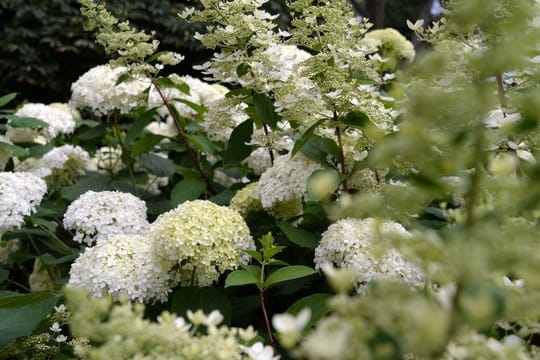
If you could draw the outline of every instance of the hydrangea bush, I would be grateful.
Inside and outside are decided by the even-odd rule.
[[[179,20],[205,24],[206,31],[194,37],[214,54],[197,67],[200,77],[164,72],[166,66],[181,63],[183,55],[161,50],[152,33],[137,30],[110,13],[102,2],[80,0],[85,25],[112,59],[73,80],[71,99],[65,104],[22,103],[23,93],[0,96],[0,358],[237,359],[539,359],[540,312],[539,191],[539,69],[540,3],[532,0],[445,0],[443,17],[429,25],[411,18],[406,24],[428,48],[417,55],[411,42],[394,29],[372,30],[369,20],[358,16],[346,0],[291,0],[286,2],[292,19],[289,28],[279,28],[264,0],[205,0],[179,14]]]

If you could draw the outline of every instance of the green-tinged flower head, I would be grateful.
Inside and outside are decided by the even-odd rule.
[[[200,311],[193,313],[188,311],[188,320],[167,312],[161,313],[154,322],[144,318],[144,308],[143,304],[132,304],[124,302],[115,305],[110,297],[99,299],[90,299],[82,290],[66,289],[67,305],[74,311],[69,325],[76,339],[89,339],[88,343],[75,346],[74,351],[78,357],[92,360],[103,359],[116,359],[120,360],[137,359],[180,359],[203,360],[239,360],[252,358],[247,354],[253,354],[262,344],[258,343],[257,348],[245,347],[240,335],[246,332],[242,329],[219,325],[223,317],[217,310],[207,315]],[[269,356],[263,359],[273,359],[271,350]]]
[[[184,285],[208,286],[215,282],[224,271],[236,269],[240,264],[249,263],[249,257],[241,250],[246,249],[254,249],[254,243],[247,225],[239,213],[230,208],[217,205],[209,201],[201,200],[195,200],[183,203],[176,208],[159,216],[150,228],[151,237],[155,244],[157,255],[162,257],[168,264],[176,281]]]
[[[229,207],[237,211],[245,218],[249,213],[258,211],[263,210],[259,199],[258,199],[252,194],[257,186],[257,182],[254,182],[247,185],[236,193],[233,197],[230,202]]]
[[[379,70],[395,71],[398,64],[402,59],[410,61],[414,60],[415,54],[414,45],[401,34],[401,33],[394,29],[390,28],[386,28],[384,29],[372,30],[366,34],[363,40],[368,44],[377,48],[378,53],[383,57]]]

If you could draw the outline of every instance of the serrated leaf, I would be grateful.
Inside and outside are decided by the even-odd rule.
[[[257,285],[259,283],[259,279],[251,273],[245,270],[237,270],[230,273],[227,277],[225,281],[225,287],[235,286],[239,286],[251,284]]]
[[[370,123],[370,119],[368,115],[363,112],[359,111],[352,111],[345,116],[339,119],[341,123],[361,128],[365,125],[369,123]]]
[[[287,281],[304,277],[317,273],[315,270],[307,266],[301,265],[293,265],[280,268],[275,271],[268,276],[263,285],[264,288],[268,288],[276,284]]]
[[[17,93],[15,92],[11,93],[10,93],[1,97],[0,98],[0,107],[2,107],[6,105],[14,99],[17,95]]]
[[[23,148],[16,145],[11,144],[3,142],[0,141],[0,152],[6,152],[16,157],[24,157],[28,155],[28,150]]]
[[[200,309],[206,314],[208,314],[214,310],[219,310],[224,318],[222,323],[226,325],[230,324],[231,314],[231,304],[227,296],[224,291],[213,287],[183,287],[174,291],[171,296],[171,311],[175,312],[176,314],[185,318],[188,310],[190,310],[194,312]]]
[[[274,247],[266,248],[263,251],[264,259],[267,261],[271,259],[276,255],[282,251],[287,247],[285,246],[272,246]]]
[[[289,223],[281,221],[277,223],[278,226],[284,233],[291,242],[302,247],[314,250],[318,246],[320,239],[320,235],[315,234],[310,232],[306,230],[295,227]]]
[[[50,125],[46,122],[37,118],[29,117],[21,117],[14,115],[7,115],[5,116],[9,121],[9,125],[14,128],[27,128],[36,129],[45,128]]]
[[[262,256],[260,252],[255,250],[243,249],[245,250],[241,250],[246,253],[256,260],[260,263],[262,262]]]
[[[319,125],[320,126],[325,119],[321,119],[307,129],[302,135],[295,143],[295,144],[291,153],[291,157],[293,157],[296,153],[302,149],[302,148],[313,134]]]
[[[260,237],[259,241],[263,247],[264,248],[270,248],[272,247],[274,243],[274,239],[271,233],[270,232]]]
[[[158,176],[163,177],[172,177],[176,171],[176,166],[173,161],[153,154],[146,153],[137,157],[137,160],[140,165],[151,173]]]
[[[171,192],[171,203],[175,206],[182,203],[186,201],[198,199],[200,195],[204,193],[206,189],[206,185],[203,179],[197,178],[186,178],[177,183]]]
[[[276,112],[271,99],[267,95],[254,92],[253,94],[254,110],[257,117],[264,123],[271,127],[269,128],[275,129],[280,118]]]
[[[35,293],[20,295],[9,295],[0,297],[0,348],[10,341],[19,337],[30,335],[44,318],[47,315],[52,311],[53,307],[59,299],[59,295],[49,292],[33,292]]]
[[[224,157],[224,163],[227,164],[239,163],[240,162],[249,156],[254,146],[246,145],[246,143],[250,141],[253,131],[253,120],[250,119],[243,122],[236,127],[231,134]]]

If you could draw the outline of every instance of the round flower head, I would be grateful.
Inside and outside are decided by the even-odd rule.
[[[16,171],[24,171],[32,173],[37,176],[45,179],[50,183],[59,180],[65,179],[69,182],[74,180],[77,177],[83,175],[90,166],[90,160],[89,155],[85,150],[78,146],[66,145],[54,148],[41,158],[37,159],[30,158],[20,163],[16,167]]]
[[[146,218],[146,205],[144,201],[128,193],[124,193],[115,191],[106,191],[100,192],[88,191],[70,204],[64,216],[64,227],[75,231],[74,241],[84,243],[91,245],[95,242],[98,243],[112,234],[135,234],[147,229],[149,225]]]
[[[384,280],[403,281],[415,287],[423,283],[423,274],[419,267],[408,261],[395,249],[385,249],[381,252],[376,243],[378,239],[391,238],[408,238],[411,234],[397,222],[377,220],[373,218],[359,219],[341,219],[330,226],[322,235],[321,241],[315,250],[315,256],[314,260],[317,269],[322,268],[327,264],[332,264],[341,269],[354,268],[357,272],[357,291],[361,293],[366,291],[370,282],[379,279]]]
[[[84,74],[75,82],[71,86],[72,95],[70,101],[71,106],[77,108],[82,108],[89,107],[96,115],[104,115],[117,109],[121,113],[128,113],[138,105],[140,97],[149,84],[141,79],[133,79],[116,84],[119,77],[128,70],[124,67],[112,67],[109,65],[100,65],[91,69]]]
[[[209,201],[197,200],[185,202],[174,209],[159,216],[149,229],[156,248],[156,253],[169,263],[171,270],[178,272],[174,275],[177,281],[184,285],[208,286],[219,278],[220,274],[226,271],[235,269],[241,264],[248,264],[249,258],[241,249],[255,249],[254,243],[247,226],[240,214],[230,208],[217,205]]]
[[[125,295],[130,299],[145,302],[152,300],[166,301],[169,291],[169,277],[163,264],[156,262],[153,245],[148,238],[142,235],[132,235],[116,234],[110,236],[104,241],[99,242],[93,247],[86,248],[84,252],[75,260],[71,267],[68,286],[85,288],[93,297],[100,297],[109,294],[117,299]]]
[[[41,142],[45,143],[51,140],[60,134],[68,134],[73,132],[75,128],[75,121],[71,112],[60,109],[53,106],[37,103],[27,103],[14,114],[20,117],[28,117],[40,120],[48,124],[48,126],[39,129],[19,128],[11,127],[8,122],[6,137],[15,143],[24,142]]]
[[[273,165],[262,174],[253,193],[255,197],[259,198],[264,209],[281,218],[286,218],[300,215],[302,211],[302,201],[307,192],[307,180],[314,171],[320,169],[320,165],[301,154],[296,154],[293,158],[289,154],[276,157]]]
[[[244,217],[251,212],[262,210],[260,202],[257,198],[253,196],[253,192],[257,186],[256,182],[247,185],[236,193],[233,197],[230,202],[229,207],[237,211]]]
[[[40,203],[47,191],[46,183],[38,177],[30,173],[21,172],[17,173],[9,172],[0,172],[0,235],[5,232],[21,226],[24,221],[24,216],[32,214]]]
[[[398,31],[392,28],[387,28],[383,29],[379,29],[370,31],[364,36],[364,41],[373,42],[375,46],[384,50],[388,51],[389,55],[391,54],[399,58],[403,58],[412,61],[415,56],[415,52],[413,44],[409,41]]]

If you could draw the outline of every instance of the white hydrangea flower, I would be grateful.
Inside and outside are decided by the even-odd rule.
[[[250,360],[279,360],[280,356],[274,356],[274,351],[271,345],[265,345],[261,342],[255,342],[251,347],[245,346],[241,346],[244,353],[247,354]]]
[[[82,108],[89,107],[96,115],[104,115],[117,109],[121,113],[127,113],[134,109],[139,103],[140,98],[144,91],[149,86],[149,82],[139,78],[122,82],[116,86],[117,79],[128,70],[125,66],[113,67],[109,65],[100,65],[91,69],[85,73],[75,82],[71,86],[72,95],[70,101],[71,106],[77,108]]]
[[[154,121],[146,126],[145,130],[153,134],[162,136],[167,137],[174,137],[178,135],[178,130],[173,122],[172,118],[168,117],[165,121]]]
[[[210,140],[218,142],[228,142],[234,128],[249,118],[244,110],[247,106],[245,103],[237,104],[233,99],[223,98],[208,105],[208,111],[204,114],[202,123],[201,124]]]
[[[42,200],[47,191],[47,187],[45,181],[38,177],[30,173],[20,172],[16,173],[10,172],[0,172],[0,235],[5,232],[20,227],[24,221],[24,217],[33,213]]]
[[[100,192],[88,191],[70,204],[64,216],[63,224],[66,229],[71,229],[75,231],[74,241],[91,245],[95,242],[98,243],[112,234],[135,234],[147,229],[149,225],[146,216],[147,207],[144,201],[131,194],[114,191],[106,191]]]
[[[18,128],[11,127],[9,121],[7,125],[6,137],[14,143],[25,142],[48,142],[60,134],[68,134],[73,133],[76,124],[72,113],[58,108],[54,106],[47,105],[39,103],[27,103],[14,114],[20,117],[30,117],[46,122],[48,126],[40,129]],[[42,140],[38,139],[42,137]]]
[[[198,105],[207,106],[211,103],[224,97],[224,93],[222,89],[211,85],[198,79],[188,76],[180,76],[176,74],[170,74],[169,79],[178,84],[185,84],[189,86],[189,93],[187,94],[175,88],[167,88],[161,87],[159,93],[153,85],[148,95],[148,107],[158,107],[158,113],[163,116],[168,116],[169,114],[164,104],[160,93],[175,106],[181,116],[186,117],[191,117],[197,114],[196,110],[184,103],[176,101],[174,99],[183,99]]]
[[[274,328],[279,334],[281,344],[288,349],[292,348],[301,338],[302,332],[308,323],[311,317],[311,312],[310,308],[305,308],[295,315],[288,314],[290,313],[275,314],[272,319],[272,324]]]
[[[244,218],[248,213],[256,211],[263,210],[259,200],[253,196],[253,192],[257,186],[256,182],[247,185],[236,193],[233,197],[230,202],[229,207],[235,210],[240,213]]]
[[[255,197],[259,198],[264,209],[273,213],[278,217],[285,218],[301,214],[302,208],[302,201],[307,192],[307,181],[311,174],[316,170],[321,169],[321,165],[299,153],[292,158],[289,154],[280,156],[275,159],[273,166],[267,169],[261,176],[253,193]]]
[[[395,249],[386,249],[382,250],[376,247],[376,240],[391,237],[408,238],[412,235],[400,224],[392,221],[373,219],[375,218],[358,219],[346,218],[338,221],[330,226],[322,235],[321,241],[315,250],[314,262],[317,269],[321,269],[327,264],[333,264],[338,268],[346,269],[351,267],[357,271],[357,280],[356,288],[359,293],[365,292],[370,282],[380,279],[384,280],[403,281],[413,286],[420,286],[423,282],[423,271],[415,264],[408,261]]]
[[[242,249],[256,249],[248,227],[241,216],[235,211],[227,207],[217,205],[209,201],[201,200],[187,201],[174,209],[159,216],[150,227],[151,236],[156,246],[156,253],[169,263],[171,269],[176,270],[175,267],[179,267],[175,276],[177,281],[184,285],[208,286],[218,279],[220,274],[226,271],[235,269],[241,264],[248,264],[249,256],[242,252]]]
[[[94,170],[104,174],[111,175],[116,174],[125,168],[121,158],[122,152],[121,147],[116,147],[106,146],[98,149],[94,154],[91,160],[92,164],[91,166],[92,170]]]
[[[84,288],[89,291],[90,295],[96,297],[111,295],[116,299],[125,296],[132,300],[136,300],[140,302],[148,302],[152,300],[166,301],[170,291],[169,284],[170,279],[165,264],[158,262],[154,252],[154,246],[147,236],[135,234],[128,235],[124,234],[114,234],[108,236],[106,240],[98,242],[95,246],[87,248],[75,261],[71,267],[68,286]]]
[[[46,178],[51,176],[72,179],[77,176],[84,175],[85,172],[91,168],[90,158],[88,153],[79,146],[64,145],[55,148],[45,154],[42,158],[38,159],[29,158],[18,164],[15,169],[16,172],[24,171],[32,173],[41,178]]]

